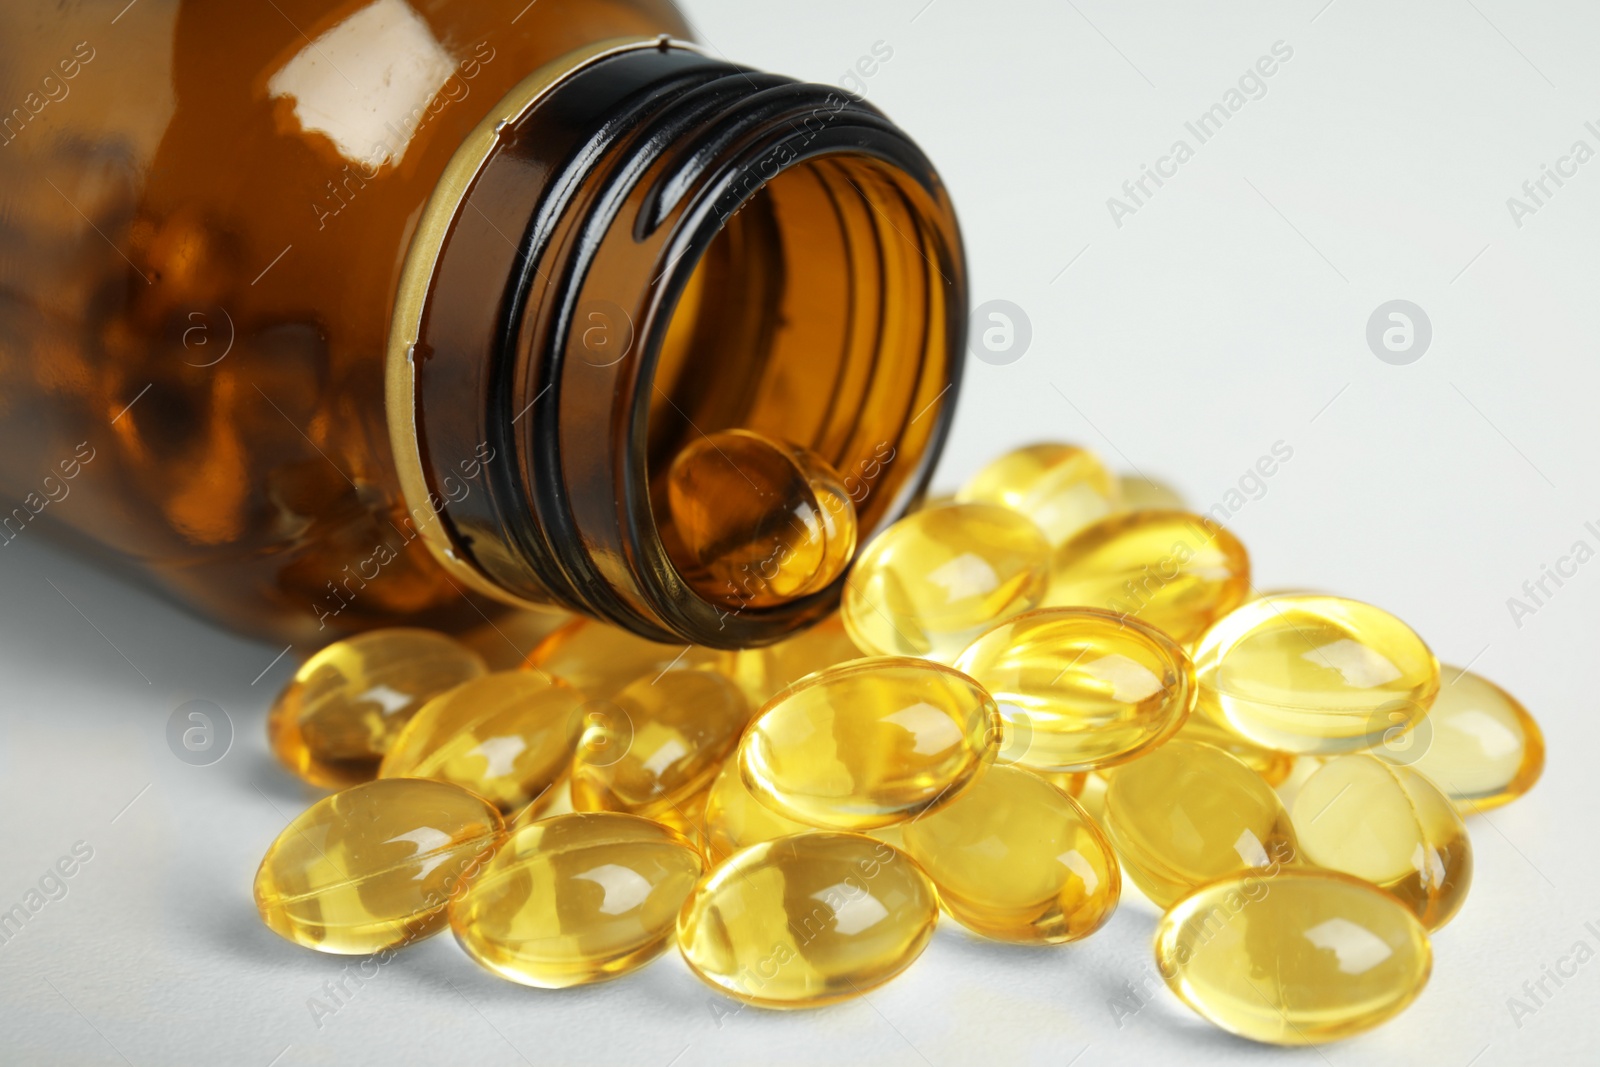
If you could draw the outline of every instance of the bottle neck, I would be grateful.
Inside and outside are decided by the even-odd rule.
[[[661,474],[683,443],[724,428],[749,428],[814,449],[838,468],[856,507],[863,540],[902,513],[922,492],[945,437],[959,381],[967,304],[965,270],[956,218],[938,177],[922,152],[875,109],[834,89],[747,70],[665,39],[602,44],[529,76],[464,143],[420,218],[399,286],[388,360],[388,423],[410,520],[451,575],[471,590],[511,602],[562,605],[655,638],[729,647],[768,643],[835,609],[846,578],[806,597],[761,609],[708,600],[686,584],[670,560],[673,530],[661,497]]]

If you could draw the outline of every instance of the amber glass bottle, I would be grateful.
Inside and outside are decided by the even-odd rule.
[[[670,4],[653,0],[145,0],[63,5],[50,0],[11,0],[0,7],[0,497],[0,551],[23,537],[69,538],[147,576],[171,594],[236,628],[309,642],[398,620],[467,621],[501,603],[555,603],[654,636],[725,646],[764,643],[820,617],[836,605],[842,580],[791,601],[741,609],[703,598],[675,569],[663,475],[685,443],[720,430],[747,429],[816,451],[844,477],[865,540],[919,494],[949,424],[964,341],[966,282],[956,219],[932,166],[911,140],[871,106],[843,91],[746,69],[683,42],[687,27]]]

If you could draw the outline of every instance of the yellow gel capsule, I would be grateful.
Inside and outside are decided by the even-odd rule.
[[[1008,509],[988,504],[955,504],[914,513],[895,523],[868,544],[851,573],[841,609],[845,626],[856,645],[870,654],[919,656],[950,663],[976,636],[994,622],[1037,606],[1048,582],[1049,545],[1030,519]]]
[[[1258,745],[1294,753],[1333,754],[1369,748],[1402,734],[1425,716],[1439,687],[1439,666],[1427,644],[1399,619],[1369,604],[1337,597],[1314,595],[1279,595],[1256,600],[1231,613],[1205,635],[1194,656],[1203,707],[1234,731]]]
[[[1423,989],[1431,973],[1432,955],[1426,930],[1407,909],[1385,893],[1361,881],[1331,872],[1290,868],[1269,880],[1256,873],[1239,874],[1204,886],[1175,905],[1159,922],[1155,944],[1157,967],[1169,987],[1181,1000],[1214,1025],[1243,1038],[1281,1045],[1317,1044],[1352,1037],[1384,1022],[1408,1006]]]
[[[1092,607],[1135,618],[1166,633],[1179,645],[1188,646],[1218,620],[1245,601],[1250,589],[1250,565],[1243,545],[1232,534],[1209,519],[1183,511],[1142,511],[1112,516],[1086,528],[1056,550],[1045,605]]]
[[[849,636],[840,617],[836,613],[803,632],[769,646],[742,650],[733,654],[729,675],[744,689],[753,707],[759,707],[785,688],[809,674],[863,656]]]
[[[1219,748],[1242,761],[1274,788],[1289,778],[1296,765],[1296,757],[1292,754],[1260,746],[1244,738],[1200,708],[1187,719],[1175,735],[1176,739],[1200,742]]]
[[[567,775],[583,726],[583,695],[573,688],[528,671],[510,670],[495,672],[463,684],[436,697],[423,706],[396,737],[380,768],[380,778],[429,778],[461,785],[490,801],[505,815],[541,811],[553,801],[556,787]]]
[[[670,669],[717,668],[729,659],[729,654],[693,645],[656,643],[612,626],[588,619],[576,619],[538,644],[528,656],[526,666],[568,683],[594,701],[610,701],[626,686],[638,679],[652,680]]]
[[[807,677],[766,706],[747,731],[738,748],[738,765],[745,787],[772,811],[801,823],[833,829],[865,830],[890,825],[955,799],[993,761],[1001,731],[999,713],[990,695],[963,673],[933,663],[907,658],[862,659]]]
[[[507,612],[460,635],[459,640],[481,656],[491,670],[513,670],[524,664],[529,653],[544,639],[575,620],[571,613],[553,608],[542,610],[518,610]]]
[[[397,628],[371,631],[334,642],[305,661],[273,705],[268,717],[269,743],[280,761],[309,783],[337,790],[373,779],[394,738],[423,704],[437,695],[487,672],[483,658],[449,636],[422,629]]]
[[[1412,733],[1416,737],[1411,751],[1386,745],[1374,750],[1374,754],[1391,761],[1406,763],[1438,786],[1465,813],[1479,812],[1505,804],[1529,791],[1542,775],[1545,759],[1545,745],[1540,727],[1519,701],[1498,686],[1478,675],[1445,665],[1440,670],[1445,679],[1426,719]]]
[[[264,921],[276,934],[306,947],[337,954],[366,954],[409,943],[444,929],[450,900],[472,876],[503,833],[502,816],[489,803],[456,785],[428,780],[400,778],[373,781],[325,797],[290,822],[267,851],[254,880],[254,900]]]
[[[1042,609],[1011,618],[988,630],[961,654],[954,664],[993,695],[1005,723],[1005,738],[998,759],[1045,771],[1082,772],[1131,760],[1168,740],[1188,718],[1196,698],[1194,671],[1186,653],[1163,633],[1135,621],[1091,609]]]
[[[1128,876],[1156,905],[1167,907],[1199,885],[1245,868],[1274,872],[1295,859],[1297,848],[1291,820],[1274,791],[1243,763],[1219,749],[1193,742],[1172,740],[1141,759],[1118,768],[1110,775],[1104,803],[1106,829]]]
[[[588,724],[579,745],[572,778],[572,802],[576,811],[617,811],[664,820],[684,831],[691,827],[698,816],[687,803],[708,788],[723,761],[731,754],[752,712],[743,691],[730,679],[709,670],[669,670],[655,678],[644,677],[623,689],[608,706],[588,706]]]
[[[713,988],[744,1002],[766,1008],[820,1007],[867,993],[904,971],[921,953],[934,933],[938,915],[937,894],[930,880],[917,864],[888,844],[862,835],[832,832],[809,832],[760,843],[736,852],[704,879],[679,914],[677,930],[680,949],[691,970]]]
[[[985,503],[1005,506],[1024,514],[1038,525],[1052,546],[1059,545],[1081,529],[1120,509],[1120,491],[1117,476],[1107,469],[1092,451],[1066,444],[1048,443],[1023,447],[1003,455],[986,465],[956,493],[956,500],[965,503]]]
[[[952,917],[974,932],[998,940],[1026,944],[1058,944],[1080,939],[1095,931],[1111,917],[1120,896],[1120,872],[1109,842],[1087,813],[1066,794],[1034,774],[1013,767],[994,766],[955,802],[900,826],[904,848],[921,865],[937,887],[941,904]]]
[[[1188,506],[1179,492],[1168,484],[1140,476],[1125,475],[1120,478],[1122,511],[1163,510],[1188,510]]]
[[[1449,921],[1464,903],[1471,881],[1473,858],[1467,831],[1453,804],[1428,780],[1409,767],[1393,765],[1365,752],[1329,758],[1299,789],[1291,812],[1302,856],[1310,864],[1372,882],[1406,904],[1429,930],[1436,930]]]
[[[847,568],[856,546],[857,524],[854,506],[839,474],[815,451],[737,428],[697,437],[674,458],[666,480],[673,536],[667,541],[685,581],[710,600],[746,607],[769,607],[822,590]]]
[[[678,913],[704,870],[701,856],[679,833],[649,820],[619,813],[578,813],[541,820],[512,831],[492,853],[467,889],[450,904],[449,921],[459,944],[483,967],[511,981],[542,988],[560,988],[608,980],[643,967],[672,945]]]
[[[702,821],[702,837],[707,855],[713,863],[719,863],[733,853],[747,846],[812,829],[805,824],[785,818],[758,801],[744,786],[736,760],[730,758],[714,779],[707,798]]]

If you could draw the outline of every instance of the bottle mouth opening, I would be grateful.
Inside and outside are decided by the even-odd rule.
[[[696,593],[673,560],[674,526],[662,496],[663,475],[686,441],[721,429],[745,429],[812,450],[836,468],[859,512],[862,541],[893,519],[922,491],[947,432],[965,341],[966,273],[954,212],[932,166],[910,139],[869,106],[834,89],[753,72],[663,40],[601,47],[564,72],[543,72],[538,89],[484,124],[478,146],[430,202],[408,263],[390,346],[390,424],[408,505],[424,513],[434,555],[470,589],[513,602],[559,604],[658,639],[739,648],[774,641],[832,612],[846,581],[759,610]],[[459,467],[483,473],[476,486],[452,494]]]
[[[669,312],[657,355],[644,428],[648,489],[652,515],[669,561],[684,578],[688,563],[667,497],[668,472],[682,450],[724,430],[746,430],[808,449],[833,467],[854,509],[858,547],[903,510],[922,486],[930,450],[943,432],[951,374],[948,302],[953,286],[936,223],[936,206],[910,174],[877,157],[852,151],[826,152],[794,162],[757,186],[725,220],[687,272]],[[728,582],[723,594],[698,587],[702,597],[742,614],[766,611],[748,584]],[[848,577],[841,577],[810,598],[831,608]]]

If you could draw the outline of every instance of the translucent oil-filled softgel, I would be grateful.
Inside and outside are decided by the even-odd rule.
[[[1424,639],[1396,616],[1364,602],[1298,589],[1260,594],[1241,542],[1159,482],[1118,476],[1082,447],[1044,442],[1001,455],[949,499],[917,508],[858,547],[854,511],[863,487],[805,448],[746,430],[723,430],[687,439],[657,488],[666,549],[686,589],[731,611],[760,611],[842,590],[840,611],[764,647],[722,650],[649,640],[591,619],[528,611],[489,618],[462,640],[420,629],[381,630],[336,642],[310,658],[272,708],[273,750],[301,778],[336,791],[295,818],[266,852],[254,888],[261,919],[288,941],[329,953],[391,952],[449,925],[465,954],[495,975],[538,991],[625,977],[673,948],[712,991],[758,1009],[808,1009],[863,996],[912,969],[943,917],[972,937],[1085,966],[1072,944],[1094,936],[1121,906],[1158,911],[1152,965],[1178,1000],[1224,1031],[1259,1042],[1301,1046],[1350,1038],[1392,1018],[1418,998],[1432,967],[1431,937],[1465,934],[1449,922],[1468,904],[1475,814],[1526,795],[1544,768],[1544,737],[1527,708],[1489,680],[1439,663]]]
[[[965,674],[927,662],[907,658],[861,659],[815,674],[783,692],[762,711],[741,740],[737,755],[742,781],[758,801],[787,818],[819,827],[859,830],[888,826],[955,799],[974,782],[994,758],[1000,736],[998,711],[991,697]]]
[[[1168,740],[1186,723],[1197,696],[1193,668],[1183,650],[1163,633],[1128,618],[1089,609],[1044,609],[1015,617],[988,631],[962,653],[955,665],[985,687],[997,701],[1006,723],[1006,741],[1000,758],[1044,771],[1083,772],[1132,760]]]
[[[986,466],[955,494],[959,502],[1001,504],[1025,514],[1038,525],[1052,545],[1059,545],[1080,530],[1119,509],[1121,497],[1119,480],[1091,451],[1066,444],[1037,444],[1006,453]]]
[[[1291,811],[1303,857],[1317,866],[1354,875],[1386,890],[1413,910],[1430,931],[1446,924],[1464,903],[1472,875],[1472,851],[1465,824],[1449,799],[1428,779],[1408,766],[1392,764],[1364,753],[1332,757],[1301,785]]]
[[[1544,738],[1535,720],[1517,700],[1495,684],[1465,669],[1442,665],[1440,688],[1415,746],[1381,746],[1374,752],[1381,757],[1405,763],[1437,785],[1465,813],[1476,813],[1511,802],[1531,789],[1543,772],[1545,756]]]
[[[851,638],[866,653],[921,656],[949,663],[982,631],[999,619],[1036,607],[1047,588],[1050,549],[1042,531],[1028,518],[1006,508],[988,504],[951,504],[910,514],[873,540],[856,563],[846,588],[841,615]]]
[[[857,537],[854,506],[839,474],[817,453],[746,430],[730,430],[700,436],[674,458],[668,477],[668,497],[675,541],[685,577],[707,597],[740,607],[770,606],[820,590],[838,578],[850,561]]]
[[[1132,616],[1167,633],[1179,645],[1189,645],[1213,623],[1246,600],[1250,587],[1249,559],[1243,545],[1229,531],[1205,517],[1180,511],[1138,511],[1113,515],[1085,528],[1054,550],[1049,588],[1043,602],[1046,606],[1084,606]]]
[[[431,778],[455,783],[493,802],[504,814],[515,815],[541,811],[554,800],[554,789],[568,776],[582,728],[584,695],[571,687],[530,671],[501,671],[462,684],[426,702],[394,740],[378,771],[382,778]]]
[[[489,856],[469,886],[450,906],[450,922],[459,942],[476,961],[501,976],[526,985],[557,988],[613,978],[643,966],[670,947],[679,910],[703,871],[704,860],[688,841],[670,829],[652,821],[619,813],[581,813],[557,816],[515,829]]]
[[[324,798],[290,823],[280,834],[261,863],[255,882],[255,902],[268,927],[288,940],[323,952],[364,955],[436,934],[446,923],[446,908],[504,833],[501,815],[490,803],[458,786],[422,779],[397,778],[369,782]]]
[[[729,678],[710,670],[668,670],[655,677],[642,677],[622,690],[609,706],[593,706],[589,712],[591,721],[578,749],[572,788],[573,807],[581,811],[621,811],[654,818],[684,830],[692,820],[688,810],[709,786],[749,720],[750,708],[743,690]]]
[[[330,644],[304,663],[274,705],[268,717],[269,742],[283,764],[314,785],[338,789],[372,779],[397,735],[429,699],[487,672],[481,656],[445,635],[418,629],[400,628],[373,631]]]
[[[941,903],[956,920],[975,932],[998,940],[1029,944],[1055,944],[1087,937],[1111,917],[1120,895],[1120,873],[1109,842],[1085,811],[1069,796],[1038,776],[1011,767],[995,766],[957,801],[906,823],[901,833],[907,852],[923,866],[938,888]]]
[[[1206,632],[1194,656],[1203,706],[1233,730],[1259,745],[1294,752],[1321,755],[1371,748],[1415,726],[1427,713],[1439,689],[1439,665],[1426,643],[1399,619],[1371,605],[1332,596],[1286,594],[1262,597],[1234,611]]]
[[[1272,789],[1243,762],[1212,746],[1174,739],[1151,754],[1112,773],[1105,799],[1105,817],[1110,836],[1131,880],[1154,902],[1165,907],[1203,883],[1240,870],[1276,871],[1297,857],[1296,839],[1289,815]]]
[[[1405,906],[1367,883],[1342,875],[1311,870],[1284,870],[1271,879],[1249,872],[1207,884],[1176,903],[1161,920],[1156,937],[1156,966],[1169,987],[1194,1010],[1223,1029],[1254,1040],[1287,1045],[1313,1044],[1355,1035],[1397,1014],[1420,993],[1431,972],[1431,949],[1425,929]]]
[[[754,845],[733,854],[706,877],[677,918],[679,946],[691,969],[708,984],[746,1003],[773,1008],[814,1007],[861,995],[885,983],[913,963],[931,939],[938,915],[937,892],[920,866],[887,843],[852,833],[808,832]]]

